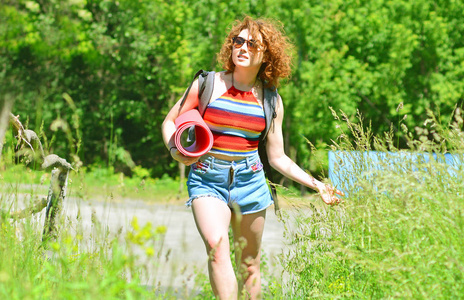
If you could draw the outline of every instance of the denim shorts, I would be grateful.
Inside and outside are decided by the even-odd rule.
[[[238,161],[230,161],[218,159],[208,154],[201,157],[199,161],[191,165],[191,167],[187,182],[189,199],[185,205],[190,206],[195,199],[202,197],[214,197],[223,201],[232,209],[235,202],[238,206],[242,214],[250,214],[264,210],[272,204],[273,202],[258,153]]]

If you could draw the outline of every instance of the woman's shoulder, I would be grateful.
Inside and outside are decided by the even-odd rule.
[[[215,72],[214,82],[214,86],[212,95],[211,99],[216,99],[226,92],[227,91],[230,84],[230,75],[225,72],[225,71]]]
[[[215,79],[218,79],[224,81],[228,74],[226,71],[217,71],[219,72],[215,72]]]
[[[228,73],[225,71],[220,71],[215,73],[215,86],[218,85],[227,85],[230,80],[230,73]]]

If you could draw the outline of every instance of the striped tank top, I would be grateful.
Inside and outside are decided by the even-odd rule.
[[[263,109],[259,104],[256,98],[251,91],[241,91],[232,86],[229,90],[220,97],[208,105],[203,117],[204,120],[213,133],[214,141],[210,153],[232,156],[249,156],[257,152],[260,134],[265,128],[265,118]]]

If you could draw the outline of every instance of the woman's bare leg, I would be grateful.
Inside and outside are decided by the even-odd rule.
[[[209,277],[213,291],[219,299],[237,299],[237,282],[230,257],[230,250],[228,233],[231,217],[231,211],[227,204],[217,198],[211,197],[202,197],[192,201],[192,210],[198,230],[205,244],[207,252],[209,256],[208,263]]]
[[[242,290],[244,285],[251,299],[259,299],[261,295],[260,256],[261,252],[261,244],[265,221],[266,210],[264,210],[256,213],[244,215],[238,215],[234,213],[232,217],[232,227],[234,234],[234,241],[235,245],[239,245],[235,252],[236,256],[236,263],[239,268],[239,280],[238,287],[240,292]],[[244,247],[240,254],[240,247],[241,243]]]

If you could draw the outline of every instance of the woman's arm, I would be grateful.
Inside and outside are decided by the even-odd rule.
[[[274,126],[269,131],[267,138],[266,148],[270,165],[283,175],[292,180],[319,192],[323,201],[327,204],[336,204],[342,201],[335,194],[343,195],[343,193],[333,188],[332,186],[324,184],[307,173],[303,170],[287,156],[284,152],[282,129],[282,124],[284,112],[282,100],[279,94],[278,101],[276,110],[277,116],[274,120]]]
[[[197,107],[199,103],[198,94],[198,80],[195,80],[183,105],[180,109],[181,100],[183,97],[173,106],[165,118],[162,125],[162,130],[163,140],[171,155],[174,159],[186,165],[190,165],[198,160],[198,157],[194,158],[185,156],[180,153],[175,146],[174,136],[176,129],[174,121],[181,114],[189,110],[193,109]]]

